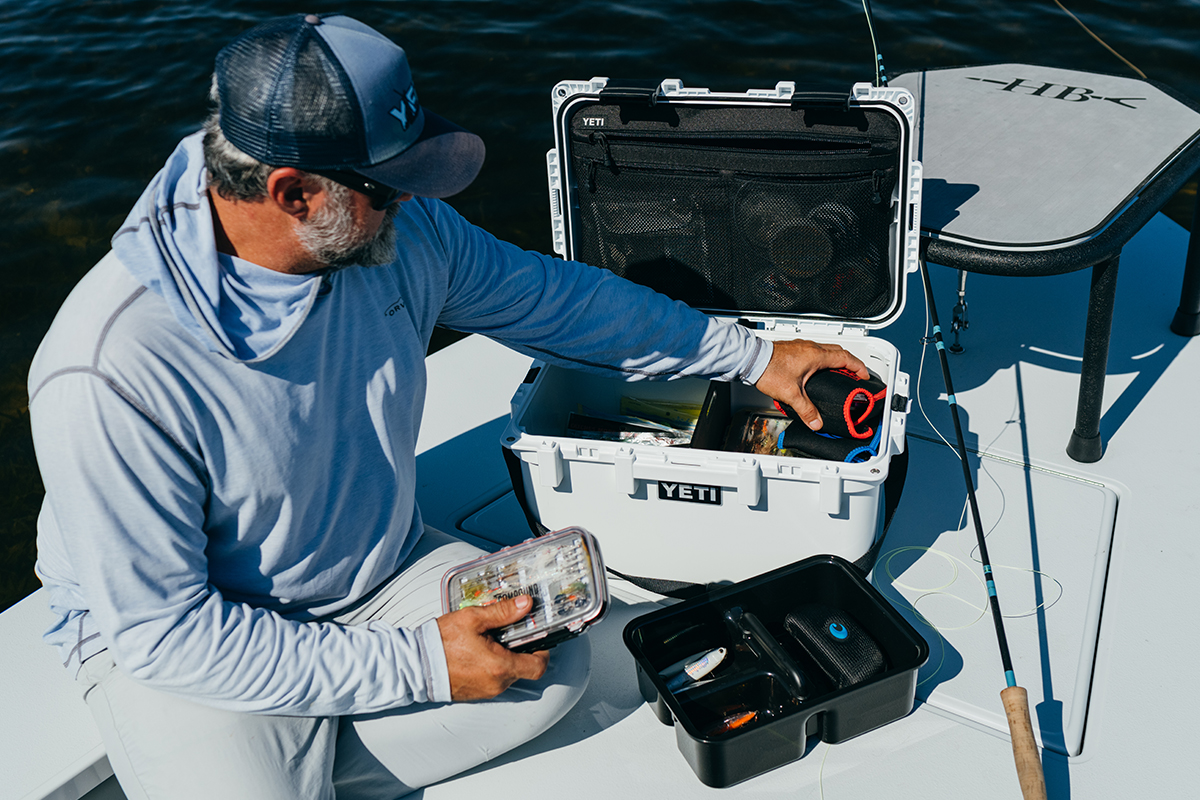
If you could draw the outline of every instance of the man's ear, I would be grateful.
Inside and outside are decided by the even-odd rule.
[[[267,195],[279,208],[298,221],[305,221],[314,210],[313,201],[324,194],[324,188],[309,175],[295,168],[283,167],[272,171],[267,179]]]

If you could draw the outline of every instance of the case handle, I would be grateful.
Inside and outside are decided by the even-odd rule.
[[[599,93],[599,98],[601,102],[619,103],[624,102],[641,102],[651,107],[655,106],[659,95],[662,80],[646,79],[611,79]]]
[[[690,484],[712,485],[735,490],[740,501],[749,506],[756,506],[761,499],[763,478],[761,466],[756,458],[746,457],[735,463],[699,465],[669,463],[664,455],[652,458],[644,454],[640,456],[630,448],[622,447],[616,453],[613,460],[616,490],[629,495],[636,495],[639,481],[673,481]],[[697,475],[697,471],[703,469],[705,473]]]
[[[893,443],[893,454],[904,452],[906,444],[906,427],[908,408],[910,401],[908,395],[910,380],[908,374],[898,371],[892,390],[891,405],[890,436]]]
[[[791,106],[793,110],[802,107],[810,107],[814,105],[828,105],[839,106],[845,111],[849,111],[853,96],[845,93],[813,91],[794,94],[791,99]]]

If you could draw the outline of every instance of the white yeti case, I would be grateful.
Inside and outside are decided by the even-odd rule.
[[[747,325],[767,339],[801,338],[838,343],[858,356],[889,387],[877,454],[860,464],[566,437],[567,417],[581,405],[616,414],[621,395],[702,404],[710,382],[698,379],[627,382],[537,362],[512,399],[512,418],[502,438],[518,498],[535,528],[587,527],[601,542],[609,567],[629,575],[698,583],[737,581],[816,554],[834,554],[854,562],[869,551],[882,526],[883,487],[893,456],[904,451],[909,376],[899,370],[899,352],[889,342],[867,335],[898,317],[905,303],[905,275],[918,269],[921,168],[913,159],[913,101],[907,91],[856,84],[849,95],[801,95],[789,81],[770,89],[728,94],[685,87],[677,80],[640,84],[597,79],[560,83],[553,89],[556,147],[547,154],[555,248],[560,255],[605,267],[703,310],[724,322]],[[771,400],[747,385],[731,385],[732,409],[774,410]]]

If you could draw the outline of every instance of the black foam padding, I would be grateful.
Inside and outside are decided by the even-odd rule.
[[[886,659],[877,642],[846,612],[820,603],[812,603],[797,607],[785,617],[785,630],[839,689],[861,683],[886,670]]]
[[[810,430],[802,421],[791,422],[780,440],[780,449],[785,450],[790,455],[826,460],[855,463],[865,461],[877,454],[877,448],[872,446],[873,440],[867,441],[837,437],[831,438]]]

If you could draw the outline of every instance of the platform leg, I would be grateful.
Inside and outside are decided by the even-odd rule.
[[[1195,336],[1200,333],[1200,190],[1198,190],[1185,265],[1185,269],[1180,303],[1170,327],[1173,332],[1182,336]]]
[[[1075,461],[1089,463],[1098,461],[1104,453],[1099,428],[1105,381],[1119,260],[1118,255],[1093,267],[1075,427],[1066,450],[1068,455]]]

